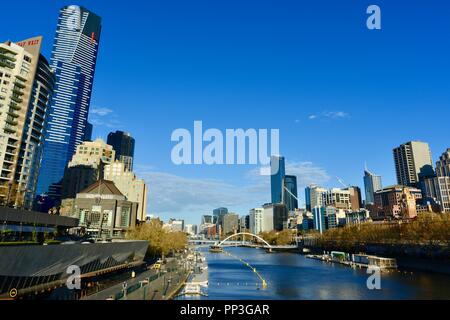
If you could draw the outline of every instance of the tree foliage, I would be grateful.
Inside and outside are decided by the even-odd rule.
[[[296,231],[290,230],[284,230],[280,232],[273,231],[267,232],[263,232],[259,235],[271,245],[288,245],[292,244],[295,234],[296,236]]]
[[[165,256],[172,252],[185,249],[187,245],[187,235],[182,232],[174,232],[164,229],[162,225],[156,221],[150,221],[152,222],[140,225],[127,233],[127,238],[135,240],[145,240],[149,242],[148,255],[155,257]]]
[[[388,223],[379,224],[369,223],[358,225],[353,225],[342,228],[332,229],[319,236],[319,242],[323,244],[328,244],[333,243],[344,248],[359,244],[369,243],[374,244],[450,244],[450,215],[446,214],[441,214],[427,213],[425,214],[420,214],[417,219],[410,221],[399,221]]]

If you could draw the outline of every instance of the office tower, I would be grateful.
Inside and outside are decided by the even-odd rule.
[[[264,208],[255,208],[249,211],[249,228],[251,233],[257,235],[259,235],[263,230],[263,222]]]
[[[441,211],[445,213],[450,213],[450,149],[447,149],[440,157],[436,164],[436,176],[434,186],[435,184],[435,190],[438,201],[441,207]]]
[[[288,212],[294,211],[299,208],[298,207],[298,202],[297,181],[297,177],[295,176],[286,175],[284,181],[284,185],[287,190],[284,190],[284,203],[287,207]]]
[[[263,231],[282,231],[287,229],[288,219],[288,213],[286,205],[282,204],[267,204],[263,206],[264,210],[263,223]]]
[[[283,185],[285,177],[285,158],[281,156],[271,156],[271,195],[272,203],[277,204],[283,203],[283,195],[284,189]]]
[[[213,217],[210,215],[203,215],[201,221],[201,225],[212,224],[213,224]]]
[[[351,210],[352,208],[351,197],[351,191],[347,189],[346,190],[337,188],[332,188],[334,189],[327,190],[326,192],[322,193],[323,199],[323,204],[326,208],[326,206],[331,206],[337,209]]]
[[[318,231],[322,234],[326,229],[326,208],[322,206],[322,207],[317,206],[312,208],[313,217],[314,229]]]
[[[353,211],[357,211],[363,207],[362,202],[361,190],[359,187],[355,186],[352,186],[346,189],[350,192],[350,196],[351,208]]]
[[[135,144],[135,139],[128,133],[120,131],[115,131],[117,132],[112,132],[108,134],[107,143],[113,147],[116,153],[116,160],[123,162],[125,165],[126,170],[131,171],[133,170],[133,164]]]
[[[36,191],[37,177],[39,173],[45,129],[47,125],[48,107],[54,87],[54,75],[46,59],[40,54],[43,37],[40,36],[15,43],[7,42],[0,44],[0,191],[0,204],[18,207],[30,208]]]
[[[222,235],[227,236],[238,232],[239,224],[239,217],[237,214],[233,213],[229,213],[225,215],[224,215],[222,219],[223,219],[222,228]]]
[[[398,184],[406,186],[418,187],[421,176],[433,175],[434,171],[433,168],[431,152],[428,144],[423,142],[413,141],[402,145],[393,150],[395,164]]]
[[[213,223],[214,223],[220,226],[222,225],[222,219],[224,215],[228,214],[228,210],[229,209],[221,207],[223,208],[218,208],[213,210]]]
[[[444,176],[450,177],[450,148],[440,156],[440,157],[436,164],[436,175],[440,177],[446,177]]]
[[[56,74],[56,83],[49,116],[48,128],[45,139],[43,159],[37,189],[38,193],[48,193],[50,197],[57,199],[60,197],[61,188],[60,184],[67,164],[75,152],[77,147],[87,138],[90,128],[87,123],[92,91],[101,30],[101,18],[95,14],[82,7],[74,6],[66,6],[60,10],[52,54],[51,65]]]
[[[323,205],[323,194],[327,192],[327,190],[318,186],[312,185],[305,189],[306,207],[307,211],[312,212],[312,208]]]
[[[65,171],[63,179],[61,195],[63,199],[71,198],[75,198],[78,193],[100,179],[104,179],[103,171],[105,165],[110,164],[114,161],[115,155],[115,151],[101,139],[98,139],[92,142],[86,141],[78,146],[75,154],[74,154]]]
[[[138,179],[134,173],[127,170],[125,164],[117,160],[112,163],[105,166],[103,175],[105,180],[113,181],[118,189],[126,196],[128,201],[130,201],[138,203],[138,209],[137,218],[141,221],[145,221],[146,214],[147,210],[147,187],[144,180]]]
[[[365,201],[366,205],[373,205],[374,203],[374,193],[377,191],[382,189],[382,181],[381,176],[373,174],[366,167],[364,175],[365,197]]]
[[[85,134],[83,140],[84,141],[92,141],[93,127],[93,125],[89,122],[87,120],[86,125]]]

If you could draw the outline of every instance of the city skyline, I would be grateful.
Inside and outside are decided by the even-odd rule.
[[[405,13],[402,5],[380,1],[384,14],[384,28],[378,35],[365,30],[365,5],[334,4],[329,1],[299,5],[288,3],[275,9],[266,2],[246,20],[234,11],[238,2],[231,2],[219,20],[210,19],[211,14],[224,7],[199,1],[191,2],[187,15],[163,4],[141,4],[142,11],[114,6],[105,7],[92,1],[77,2],[103,18],[102,42],[91,106],[90,118],[94,126],[94,137],[106,137],[110,131],[123,130],[131,133],[136,140],[135,165],[137,175],[145,178],[149,186],[149,212],[167,219],[174,216],[197,223],[201,216],[222,205],[244,216],[252,208],[270,202],[269,179],[258,175],[256,166],[174,166],[170,160],[170,133],[177,128],[191,128],[194,120],[203,120],[205,125],[223,130],[227,128],[280,128],[281,152],[287,159],[286,172],[297,176],[299,196],[306,185],[313,183],[326,187],[340,186],[335,176],[342,178],[346,183],[363,187],[364,163],[383,178],[383,185],[396,184],[395,170],[392,149],[406,141],[419,140],[430,143],[434,163],[449,146],[446,137],[446,121],[450,99],[445,70],[449,70],[449,45],[441,41],[449,21],[444,13],[450,4],[437,3],[426,14],[421,6],[412,3]],[[67,3],[56,1],[37,5],[19,21],[12,16],[4,18],[11,29],[0,31],[2,40],[18,41],[39,34],[44,34],[43,54],[49,58],[58,10]],[[145,63],[119,60],[118,53],[123,45],[118,39],[126,37],[132,44],[139,44],[146,54]],[[407,35],[402,24],[405,16],[419,20],[432,11],[435,20],[409,25]],[[140,21],[147,21],[152,31],[148,35],[141,33]],[[53,12],[54,19],[39,20],[38,12]],[[426,126],[424,110],[441,115],[428,117],[434,124]],[[124,76],[137,79],[132,85],[119,83]],[[143,101],[129,92],[145,92],[149,96]],[[17,11],[17,4],[7,3],[4,10]],[[129,24],[127,28],[116,22],[120,16]],[[243,5],[242,12],[252,13],[250,6]],[[274,23],[268,30],[266,17]],[[398,126],[402,117],[408,125]],[[131,11],[139,16],[132,21]],[[121,61],[121,68],[115,68],[117,61]],[[280,113],[281,117],[274,117],[274,110]],[[326,54],[332,47],[334,55]]]

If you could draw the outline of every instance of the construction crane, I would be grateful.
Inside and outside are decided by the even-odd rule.
[[[342,179],[336,176],[336,178],[343,187],[344,185],[344,188],[350,188],[351,186],[351,185],[346,184]]]

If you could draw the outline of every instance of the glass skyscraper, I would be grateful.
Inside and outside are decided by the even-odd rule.
[[[298,208],[298,203],[297,178],[296,176],[292,176],[286,175],[285,178],[285,188],[290,191],[288,193],[285,189],[284,201],[287,207],[288,212],[293,211]]]
[[[364,180],[366,201],[366,205],[369,204],[374,204],[375,200],[374,201],[374,196],[375,192],[380,190],[382,189],[382,185],[381,176],[376,175],[372,173],[366,168],[365,171]]]
[[[273,204],[279,204],[283,202],[283,194],[284,190],[283,185],[285,177],[285,158],[281,156],[272,156],[271,159],[271,196]]]
[[[127,171],[133,171],[133,162],[135,146],[135,139],[128,133],[121,131],[114,132],[108,133],[107,144],[112,146],[116,153],[116,159],[124,164]]]
[[[60,10],[52,54],[51,65],[56,74],[56,84],[53,98],[50,108],[48,127],[44,147],[43,159],[37,189],[38,193],[48,193],[50,197],[58,198],[60,193],[60,182],[64,174],[64,170],[78,146],[86,139],[86,133],[92,129],[87,122],[101,31],[101,18],[95,14],[82,7],[74,6],[66,6]]]

